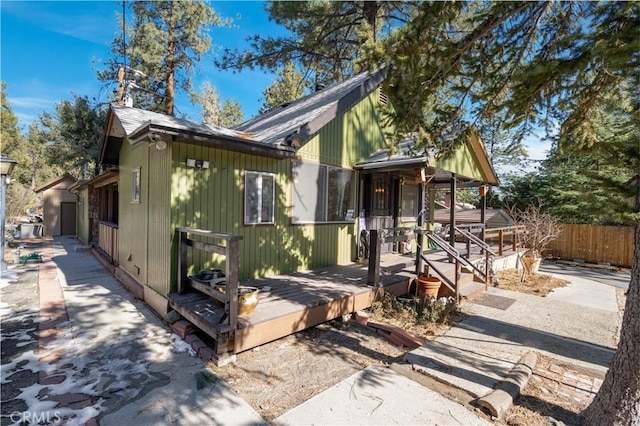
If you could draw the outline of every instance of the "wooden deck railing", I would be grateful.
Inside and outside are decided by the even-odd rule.
[[[184,227],[178,229],[179,236],[178,283],[178,293],[184,293],[189,286],[225,304],[225,314],[219,325],[219,331],[226,334],[225,339],[232,339],[237,328],[238,306],[238,290],[239,242],[244,237],[236,235],[217,233],[210,231]],[[188,266],[187,251],[188,247],[225,256],[225,294],[209,286],[201,283],[188,277]],[[201,242],[189,238],[189,234],[203,236],[216,242]]]
[[[496,254],[485,241],[489,239],[498,239],[498,255],[504,255],[504,242],[509,242],[513,250],[517,249],[520,239],[518,234],[523,230],[516,226],[484,230],[484,240],[480,237],[474,235],[474,231],[482,235],[483,226],[467,226],[449,227],[447,232],[454,233],[453,242],[459,235],[466,243],[466,256],[463,255],[440,235],[420,228],[393,228],[385,229],[386,236],[382,236],[382,231],[370,230],[370,246],[368,276],[367,280],[368,284],[378,288],[380,273],[380,251],[382,243],[394,243],[406,241],[416,238],[417,243],[416,264],[416,275],[421,275],[424,263],[429,264],[429,268],[441,277],[443,283],[454,292],[458,300],[460,295],[459,282],[462,265],[473,271],[475,275],[485,282],[486,287],[492,280],[492,262]],[[455,263],[455,274],[453,280],[440,271],[437,266],[423,255],[423,247],[428,241],[448,254],[451,263]],[[470,261],[471,244],[478,246],[484,255],[484,268],[479,267]],[[415,237],[406,234],[410,231],[415,233]],[[451,240],[451,233],[448,238]]]
[[[496,228],[488,228],[485,230],[484,241],[497,239],[498,249],[498,253],[501,257],[503,255],[504,247],[505,242],[509,242],[513,251],[517,250],[519,243],[519,238],[518,233],[523,231],[523,227],[513,226],[508,227]]]
[[[117,265],[119,263],[118,256],[118,231],[119,233],[118,225],[113,223],[102,221],[98,223],[98,246],[109,258],[110,262]]]

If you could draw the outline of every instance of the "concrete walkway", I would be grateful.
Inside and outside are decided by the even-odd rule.
[[[55,238],[54,245],[44,251],[45,262],[42,266],[40,284],[42,322],[53,321],[44,341],[42,331],[38,342],[41,349],[38,365],[32,367],[44,374],[41,381],[30,390],[31,406],[36,411],[46,401],[57,402],[46,406],[47,410],[56,410],[72,420],[65,424],[95,424],[96,417],[100,425],[151,424],[199,425],[220,424],[265,424],[264,420],[222,380],[197,390],[196,375],[208,371],[205,365],[192,351],[191,347],[170,331],[166,325],[143,303],[134,299],[88,252],[74,251],[79,245],[74,238]],[[43,313],[43,300],[48,313]]]
[[[557,289],[546,297],[540,297],[493,288],[478,298],[463,305],[463,310],[469,317],[440,337],[407,354],[405,358],[415,368],[443,382],[467,391],[474,397],[481,397],[487,394],[497,381],[505,377],[522,355],[529,351],[544,354],[600,376],[605,374],[612,359],[616,346],[621,318],[619,314],[615,288],[598,282],[574,276],[562,276],[571,281],[566,287]]]
[[[367,368],[319,394],[274,420],[275,425],[325,424],[330,425],[389,425],[393,424],[406,425],[418,424],[433,425],[439,424],[490,425],[487,421],[462,406],[392,370],[377,366]]]

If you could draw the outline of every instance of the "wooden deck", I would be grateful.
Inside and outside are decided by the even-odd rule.
[[[352,264],[342,266],[335,266],[309,271],[242,282],[241,285],[259,287],[259,301],[255,311],[248,315],[238,317],[236,335],[227,339],[224,335],[231,330],[221,321],[225,318],[224,305],[204,294],[196,291],[168,294],[170,306],[192,323],[218,341],[218,353],[236,354],[347,314],[370,307],[375,300],[376,290],[367,284],[367,265]],[[389,255],[383,258],[381,283],[384,291],[397,295],[407,293],[414,276],[414,256]],[[463,295],[483,289],[485,284],[474,282],[470,273],[461,283]],[[453,275],[453,264],[450,269]]]
[[[229,340],[224,348],[219,348],[231,353],[238,353],[341,316],[371,306],[374,301],[376,292],[374,288],[367,285],[367,266],[357,264],[343,265],[244,282],[240,284],[259,288],[259,302],[254,312],[245,316],[239,316],[234,338]],[[215,339],[228,331],[222,323],[224,316],[224,307],[209,296],[194,291],[183,294],[169,293],[170,306],[198,327]],[[401,270],[396,273],[382,277],[382,286],[385,291],[398,295],[408,291],[411,274]]]
[[[216,341],[219,365],[225,363],[236,354],[347,314],[370,307],[375,300],[377,292],[374,287],[367,285],[368,265],[354,264],[334,266],[308,271],[242,282],[240,285],[260,288],[258,306],[251,314],[237,317],[236,327],[231,326],[228,316],[225,312],[225,304],[211,296],[211,289],[208,285],[195,282],[190,278],[182,292],[168,294],[170,306]],[[386,292],[398,295],[407,293],[415,276],[415,255],[387,254],[380,259],[380,286]],[[460,295],[464,297],[484,290],[486,284],[474,281],[472,273],[462,273],[460,279]],[[424,254],[438,263],[440,270],[451,277],[455,272],[455,267],[443,252],[435,250]],[[470,258],[481,258],[480,254],[472,254]]]

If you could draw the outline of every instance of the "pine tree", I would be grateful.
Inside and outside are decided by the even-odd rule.
[[[295,65],[291,62],[287,62],[285,65],[279,68],[278,75],[272,84],[266,88],[263,94],[263,103],[258,113],[263,114],[273,109],[302,97],[309,84],[304,78],[303,74],[295,69]]]
[[[244,120],[244,114],[241,108],[240,103],[236,100],[232,100],[228,98],[223,103],[220,112],[220,127],[231,128],[242,123]]]
[[[18,126],[18,120],[11,107],[7,98],[6,87],[6,82],[2,81],[1,86],[0,130],[1,154],[8,154],[15,145],[17,145],[20,134]]]
[[[191,86],[191,79],[195,66],[209,50],[211,46],[211,37],[207,34],[211,26],[220,26],[229,24],[230,20],[221,18],[209,4],[201,1],[137,1],[127,2],[131,15],[122,32],[115,37],[112,43],[112,56],[106,64],[106,69],[98,71],[98,79],[104,82],[111,83],[117,81],[118,69],[126,63],[125,80],[134,81],[140,88],[133,91],[134,105],[173,115],[176,91],[190,92]]]
[[[270,19],[288,30],[290,35],[277,37],[265,36],[257,34],[248,38],[251,48],[243,51],[236,49],[225,49],[223,56],[215,63],[222,68],[238,70],[260,68],[275,71],[289,62],[293,63],[305,72],[304,80],[312,80],[316,84],[329,84],[343,79],[369,67],[367,51],[394,28],[404,25],[417,9],[417,2],[357,1],[329,1],[328,0],[291,2],[270,1],[265,7]]]
[[[601,108],[613,102],[621,106],[637,88],[640,66],[640,4],[632,2],[528,2],[424,3],[420,15],[388,41],[386,54],[380,61],[390,65],[387,83],[395,111],[391,118],[401,132],[418,132],[421,144],[437,146],[441,136],[456,131],[463,135],[465,128],[481,119],[505,115],[504,128],[514,128],[521,135],[529,134],[536,126],[551,129],[560,123],[559,146],[592,147],[604,141],[597,131]],[[635,220],[634,260],[618,350],[599,392],[584,414],[585,424],[640,425],[640,331],[640,220]],[[629,102],[631,108],[625,117],[625,126],[637,126],[640,103],[636,93]],[[453,143],[463,139],[454,138]]]
[[[46,143],[46,153],[49,164],[58,166],[63,171],[69,172],[77,177],[81,177],[86,167],[93,172],[97,164],[106,115],[106,110],[93,106],[86,96],[74,96],[72,101],[64,100],[57,103],[53,114],[45,112],[40,116],[38,132],[42,132],[42,138]]]
[[[221,104],[219,95],[215,86],[210,82],[206,81],[202,85],[199,92],[194,92],[190,93],[191,101],[200,105],[202,109],[202,123],[205,124],[229,128],[241,123],[244,116],[239,102],[236,100],[227,99]]]

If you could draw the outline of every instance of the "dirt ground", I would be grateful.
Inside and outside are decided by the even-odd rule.
[[[406,349],[396,347],[368,328],[360,325],[354,321],[343,322],[335,320],[301,332],[237,355],[237,362],[233,365],[212,368],[218,376],[224,379],[243,398],[269,422],[294,407],[370,365],[388,365],[401,362]]]
[[[237,364],[220,367],[211,366],[215,373],[222,378],[248,402],[269,422],[296,406],[370,365],[404,365],[403,355],[410,349],[393,345],[369,328],[362,326],[353,320],[347,321],[335,320],[237,355]],[[551,358],[539,356],[535,372],[524,391],[511,408],[498,423],[511,426],[557,424],[556,420],[568,424],[579,424],[579,414],[592,400],[602,380],[591,372],[577,371]],[[566,280],[552,279],[542,274],[537,275],[523,284],[518,273],[514,271],[506,271],[499,274],[499,288],[508,289],[543,296],[554,288],[566,285]],[[433,339],[445,333],[451,326],[424,325],[425,331],[411,330],[414,334]],[[419,381],[446,396],[449,392],[447,386],[432,380]],[[463,314],[452,317],[452,323],[464,320]],[[473,402],[463,396],[457,399],[462,403]],[[575,377],[583,383],[582,388],[574,383]],[[451,388],[451,395],[462,392]],[[390,318],[387,323],[394,324]]]
[[[521,280],[523,272],[522,269],[508,269],[496,273],[496,280],[494,286],[501,289],[542,296],[546,295],[555,288],[563,287],[569,283],[569,281],[553,277],[549,275],[537,273],[526,276],[524,281]]]

